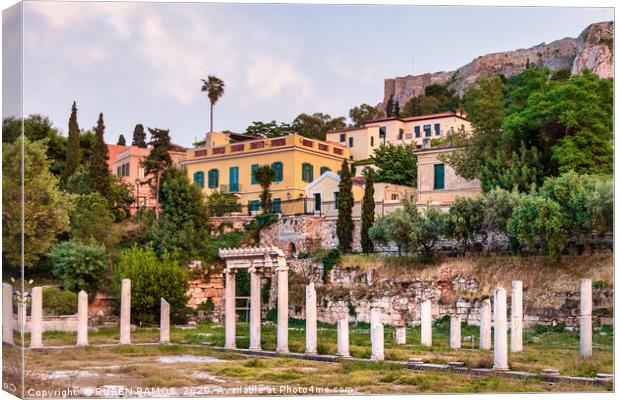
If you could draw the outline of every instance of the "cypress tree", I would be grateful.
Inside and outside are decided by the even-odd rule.
[[[171,149],[171,140],[169,134],[169,130],[165,130],[156,128],[148,128],[151,138],[149,144],[152,148],[149,154],[143,162],[144,172],[151,187],[156,197],[156,217],[159,218],[159,204],[161,177],[165,171],[172,167],[173,163],[169,153]]]
[[[393,116],[396,117],[400,117],[400,106],[398,101],[396,101],[394,105],[393,112]]]
[[[89,165],[89,169],[91,177],[92,186],[94,190],[101,194],[104,198],[108,199],[110,192],[110,182],[108,166],[108,160],[109,156],[107,146],[104,140],[104,135],[105,127],[102,113],[100,113],[95,130],[95,139],[93,143],[92,152]]]
[[[386,105],[386,116],[389,118],[395,116],[393,115],[394,107],[394,100],[393,95],[390,95]]]
[[[361,246],[364,253],[370,253],[373,249],[373,244],[368,232],[374,223],[375,209],[374,192],[375,174],[373,169],[369,168],[367,173],[362,206],[361,229]]]
[[[352,211],[354,203],[352,188],[351,174],[347,160],[344,160],[342,164],[340,175],[338,202],[337,236],[339,241],[339,249],[344,253],[351,252],[352,248],[353,234],[353,230]]]
[[[147,148],[146,137],[146,135],[143,124],[137,124],[134,129],[132,140],[132,145],[135,146],[143,148]]]
[[[126,140],[123,134],[120,134],[119,139],[118,137],[117,145],[126,146]]]
[[[64,174],[64,180],[66,180],[75,173],[80,164],[80,133],[77,118],[77,109],[76,102],[74,101],[71,109],[71,113],[69,121],[68,130],[67,153]]]

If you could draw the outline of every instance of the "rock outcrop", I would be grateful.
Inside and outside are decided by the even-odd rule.
[[[449,82],[449,86],[455,90],[461,95],[468,86],[476,81],[479,77],[488,73],[497,73],[508,77],[519,73],[529,66],[548,67],[555,71],[562,70],[569,70],[573,74],[578,74],[587,68],[603,77],[613,77],[613,52],[614,22],[610,21],[591,24],[576,38],[564,38],[548,44],[542,43],[531,48],[483,55],[454,71],[430,73],[419,75],[384,79],[384,97],[383,102],[379,104],[379,109],[384,110],[390,96],[400,103],[401,107],[412,97],[423,94],[426,86],[437,83],[443,84]]]

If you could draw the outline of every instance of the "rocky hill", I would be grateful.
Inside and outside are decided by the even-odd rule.
[[[588,68],[602,77],[614,77],[614,56],[613,51],[614,29],[614,21],[590,24],[577,38],[564,38],[548,44],[542,43],[531,48],[490,54],[478,57],[471,62],[454,71],[429,73],[420,75],[391,78],[385,79],[384,86],[384,101],[378,105],[383,111],[388,100],[391,95],[403,106],[411,97],[423,94],[425,87],[430,84],[450,82],[449,86],[457,91],[461,95],[466,87],[474,82],[481,76],[488,73],[498,73],[507,76],[515,75],[525,69],[527,65],[542,67],[546,66],[555,71],[565,69],[577,74]]]

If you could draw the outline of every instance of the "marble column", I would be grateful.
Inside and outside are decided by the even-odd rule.
[[[496,288],[494,295],[494,362],[493,369],[498,370],[508,370],[507,339],[507,330],[506,291],[502,288]]]
[[[225,349],[236,349],[236,270],[227,267],[226,272],[225,297]]]
[[[77,324],[77,339],[76,346],[88,346],[88,296],[86,292],[82,290],[78,294]]]
[[[519,352],[523,351],[523,341],[522,337],[523,331],[523,294],[522,296],[523,286],[522,281],[513,281],[512,284],[511,313],[511,337],[510,342],[511,348],[511,352]]]
[[[350,357],[349,346],[349,320],[347,316],[338,319],[337,324],[338,338],[337,336],[338,349],[337,356],[342,357]]]
[[[421,344],[425,346],[432,347],[432,309],[431,300],[426,300],[421,303]]]
[[[40,348],[43,346],[42,339],[42,334],[43,330],[42,323],[43,312],[42,307],[42,287],[33,287],[31,291],[31,320],[30,331],[31,335],[30,344],[30,348]]]
[[[461,318],[460,314],[452,314],[450,320],[450,348],[455,349],[461,349]]]
[[[159,341],[162,343],[170,343],[170,305],[164,298],[160,298],[160,337]]]
[[[261,278],[260,273],[257,268],[252,267],[249,269],[250,277],[250,350],[261,350]]]
[[[395,336],[395,340],[396,344],[402,345],[406,344],[406,327],[407,326],[403,325],[401,326],[397,326],[396,329]]]
[[[592,283],[591,279],[581,279],[580,298],[580,353],[582,357],[592,357]]]
[[[385,359],[384,352],[384,327],[381,321],[381,313],[379,308],[372,308],[370,312],[371,343],[372,350],[371,359],[379,361]]]
[[[306,324],[306,348],[305,353],[309,355],[313,355],[317,354],[317,297],[314,283],[312,282],[306,286],[306,310],[305,314]]]
[[[480,349],[489,350],[491,349],[492,345],[491,335],[492,331],[492,320],[491,303],[490,299],[486,299],[482,301],[480,312]]]
[[[130,331],[131,307],[131,279],[122,279],[121,294],[120,326],[120,344],[131,344]]]
[[[7,283],[3,283],[2,286],[3,290],[2,297],[3,322],[2,320],[3,332],[3,341],[10,344],[14,344],[13,329],[14,322],[13,321],[13,289],[11,285]]]
[[[289,352],[288,345],[288,267],[284,258],[285,257],[278,256],[278,265],[276,269],[277,273],[277,343],[276,352]]]

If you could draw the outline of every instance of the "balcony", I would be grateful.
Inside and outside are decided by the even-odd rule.
[[[231,190],[231,186],[232,185],[223,184],[219,186],[219,190],[223,193],[227,193],[225,194],[232,193],[238,193],[243,191],[243,186],[240,184],[239,184],[232,188],[237,190]]]

